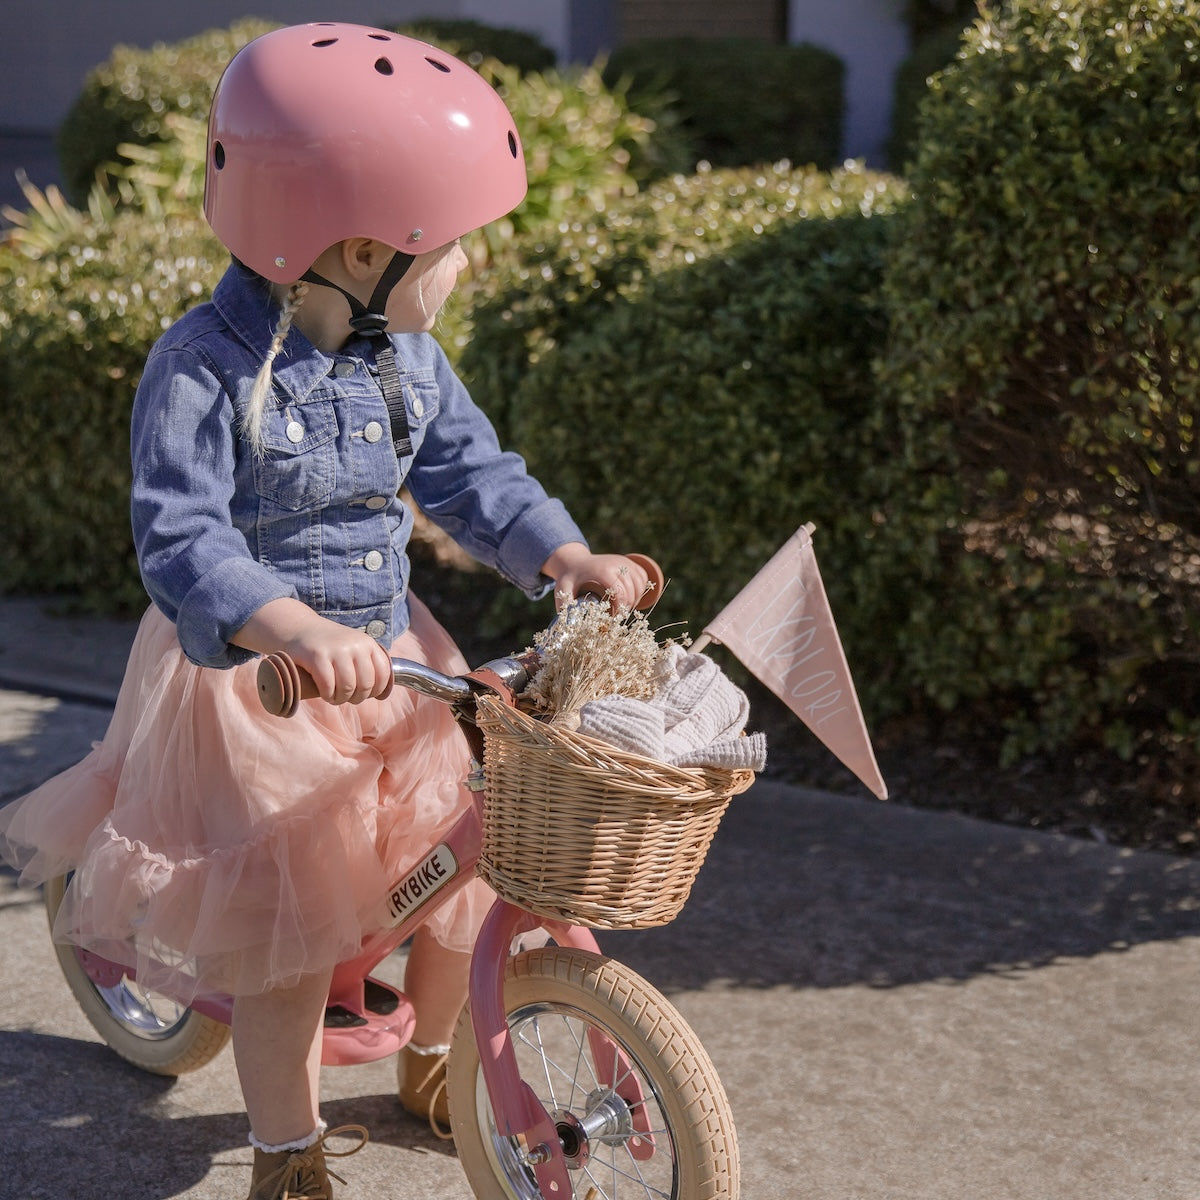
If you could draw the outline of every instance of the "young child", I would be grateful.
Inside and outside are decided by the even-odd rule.
[[[154,603],[142,620],[109,732],[88,758],[3,813],[0,844],[32,883],[74,869],[55,935],[137,969],[141,981],[184,1000],[210,990],[234,995],[233,1046],[256,1154],[250,1200],[329,1200],[318,1106],[319,1038],[332,965],[359,945],[395,871],[463,810],[467,751],[446,706],[389,685],[389,652],[453,673],[467,668],[450,638],[408,588],[411,514],[396,496],[402,484],[436,524],[532,597],[596,580],[631,605],[646,587],[645,571],[623,556],[593,554],[569,516],[498,442],[428,331],[466,261],[457,239],[519,204],[527,185],[519,137],[499,97],[467,66],[436,48],[380,30],[332,22],[275,30],[244,47],[220,80],[211,114],[204,211],[234,260],[209,301],[188,313],[153,347],[136,397],[132,430],[134,533],[143,580]],[[466,993],[467,952],[492,895],[476,880],[416,936],[405,983],[417,1010],[416,1049],[401,1066],[401,1099],[414,1110],[429,1100],[421,1051],[447,1044]],[[305,704],[291,723],[265,715],[257,699],[255,656],[283,649],[313,676],[325,701]]]

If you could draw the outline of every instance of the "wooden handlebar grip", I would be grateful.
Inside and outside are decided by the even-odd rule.
[[[290,717],[294,715],[301,700],[317,698],[320,694],[315,680],[286,653],[278,652],[265,657],[260,661],[257,672],[257,684],[260,701],[267,712],[277,716]],[[384,689],[376,697],[383,700],[392,692],[395,678],[389,678]]]
[[[649,586],[632,607],[636,610],[645,610],[651,608],[658,600],[665,585],[665,578],[661,568],[656,561],[644,555],[631,553],[624,556],[647,572]],[[605,587],[597,581],[588,580],[581,583],[576,592],[577,598],[588,597],[603,599],[607,593]],[[615,602],[610,602],[615,609]]]
[[[665,585],[665,577],[662,569],[657,562],[648,556],[636,553],[632,553],[625,556],[646,571],[650,586],[635,606],[639,610],[647,609],[653,606],[661,596]]]
[[[266,656],[259,663],[257,674],[257,684],[260,701],[267,712],[284,718],[293,716],[301,699],[316,697],[319,693],[312,677],[296,665],[289,655],[281,652]]]

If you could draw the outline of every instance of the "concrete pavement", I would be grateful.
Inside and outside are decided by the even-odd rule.
[[[604,946],[668,993],[706,1043],[735,1110],[742,1157],[742,1195],[751,1200],[1195,1200],[1200,1196],[1200,1076],[1195,1068],[1200,1035],[1200,864],[762,781],[732,805],[683,915],[666,929],[600,936]],[[0,1197],[23,1200],[55,1197],[214,1200],[244,1196],[248,1177],[245,1126],[230,1054],[174,1082],[128,1068],[97,1041],[60,976],[36,893],[18,891],[11,873],[0,873],[0,1102],[7,1126],[0,1156]],[[34,601],[0,599],[0,799],[10,798],[77,759],[103,730],[133,627],[50,616]],[[470,1197],[454,1153],[393,1104],[390,1063],[326,1071],[323,1086],[326,1119],[369,1125],[373,1142],[339,1170],[351,1183],[339,1197]]]

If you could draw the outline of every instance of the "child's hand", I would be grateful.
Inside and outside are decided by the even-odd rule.
[[[380,644],[361,631],[350,629],[318,615],[298,600],[281,599],[269,602],[256,612],[234,638],[235,644],[262,653],[287,652],[298,666],[313,676],[321,697],[332,704],[357,703],[386,692],[393,678],[390,656]]]
[[[542,567],[542,572],[555,580],[556,607],[560,609],[580,592],[589,590],[612,596],[618,606],[635,607],[647,590],[649,579],[645,568],[623,555],[592,553],[583,543],[568,543],[554,552]]]
[[[369,698],[384,694],[393,677],[390,658],[380,644],[360,631],[345,628],[335,622],[320,618],[326,628],[313,630],[283,646],[295,661],[312,676],[323,699],[335,704],[349,703],[358,704]]]

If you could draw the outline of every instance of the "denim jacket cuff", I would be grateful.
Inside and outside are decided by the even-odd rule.
[[[542,598],[552,589],[553,581],[541,573],[542,566],[554,551],[568,542],[580,542],[586,545],[587,540],[559,500],[548,499],[526,510],[510,527],[498,549],[497,566],[501,573],[522,589],[529,598],[535,600]]]
[[[256,657],[253,652],[233,645],[230,640],[258,609],[271,600],[296,596],[296,590],[252,559],[232,558],[224,560],[197,580],[180,603],[176,624],[180,644],[187,658],[201,667],[229,668]],[[214,622],[213,613],[221,613],[222,621]]]

